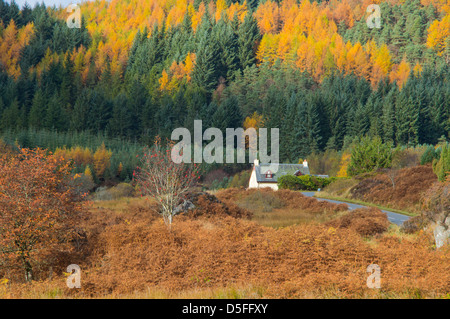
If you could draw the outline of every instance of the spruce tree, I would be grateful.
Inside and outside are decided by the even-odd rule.
[[[255,45],[261,37],[258,27],[257,22],[251,11],[248,12],[240,26],[239,25],[237,42],[238,48],[238,56],[240,68],[243,69],[254,64],[256,60]]]
[[[39,89],[38,89],[35,94],[33,98],[31,110],[30,111],[28,120],[29,126],[35,129],[39,129],[43,128],[45,124],[46,110],[46,99],[43,94],[43,92]]]

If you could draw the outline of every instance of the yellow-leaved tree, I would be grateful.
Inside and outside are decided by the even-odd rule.
[[[112,155],[112,151],[106,149],[105,145],[103,142],[102,145],[98,148],[94,154],[94,168],[96,175],[99,179],[102,179],[106,170],[106,169],[110,167],[110,160]]]
[[[347,152],[344,152],[342,155],[340,164],[340,168],[336,176],[339,177],[346,177],[348,176],[347,171],[348,166],[350,162],[351,157],[351,153]]]

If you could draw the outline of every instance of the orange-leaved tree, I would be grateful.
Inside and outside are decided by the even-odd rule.
[[[176,213],[175,209],[185,197],[186,193],[192,189],[197,183],[200,177],[200,166],[196,164],[182,162],[178,163],[174,162],[172,156],[172,151],[173,145],[162,146],[158,138],[155,143],[151,148],[145,148],[144,154],[141,158],[140,164],[133,173],[133,179],[137,184],[142,195],[155,199],[159,206],[159,210],[166,224],[170,227],[173,217]]]
[[[70,246],[70,241],[75,233],[76,218],[85,210],[80,196],[74,193],[69,186],[70,179],[73,178],[70,173],[72,169],[71,165],[61,157],[56,156],[42,149],[21,149],[17,154],[9,155],[0,155],[0,253],[1,267],[18,268],[22,267],[25,272],[25,280],[30,281],[33,275],[33,267],[46,261],[52,253],[65,249]]]

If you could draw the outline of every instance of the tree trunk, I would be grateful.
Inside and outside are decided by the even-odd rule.
[[[26,261],[24,266],[25,268],[25,278],[26,282],[31,282],[32,280],[32,268],[31,264],[27,261]]]
[[[23,255],[21,256],[25,273],[25,281],[27,282],[31,282],[32,280],[32,266],[30,262],[26,256]]]

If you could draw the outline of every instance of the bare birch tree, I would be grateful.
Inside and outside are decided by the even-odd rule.
[[[145,196],[149,196],[156,200],[165,223],[170,227],[172,223],[173,217],[176,213],[174,208],[184,199],[184,195],[196,185],[200,177],[200,165],[181,162],[179,164],[172,161],[171,152],[172,144],[162,147],[158,138],[152,148],[146,148],[139,165],[133,174],[141,193]]]

